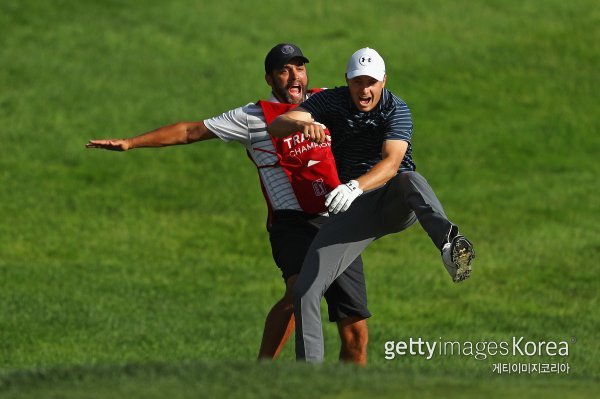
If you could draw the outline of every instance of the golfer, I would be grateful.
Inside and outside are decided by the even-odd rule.
[[[330,147],[327,143],[316,146],[299,133],[291,139],[271,139],[266,130],[267,122],[310,97],[306,65],[309,61],[298,47],[289,43],[281,43],[272,48],[265,58],[265,79],[271,90],[270,101],[261,101],[230,110],[218,116],[197,122],[183,122],[163,127],[132,138],[124,139],[91,140],[86,147],[120,151],[146,147],[156,147],[190,143],[218,138],[226,142],[237,142],[244,146],[257,169],[269,212],[267,225],[274,259],[281,271],[286,287],[284,296],[270,310],[265,323],[259,358],[275,358],[294,328],[292,290],[307,250],[322,224],[328,219],[325,195],[340,184]],[[366,288],[361,257],[357,256],[349,262],[347,270],[331,285],[325,294],[328,306],[330,320],[337,323],[341,341],[340,360],[365,365],[367,358],[366,351],[368,336],[366,320],[370,315],[367,305]]]
[[[406,229],[418,220],[442,255],[443,263],[454,282],[461,282],[469,276],[474,252],[472,243],[459,233],[457,226],[449,221],[439,201],[424,177],[415,171],[416,167],[412,157],[412,135],[413,125],[409,109],[403,101],[385,89],[386,77],[384,60],[374,49],[364,48],[357,51],[351,56],[346,69],[346,86],[328,90],[316,94],[291,111],[278,117],[268,128],[269,134],[284,138],[293,132],[302,131],[304,136],[318,143],[329,141],[323,126],[330,129],[332,148],[342,183],[328,194],[326,203],[332,215],[329,223],[322,227],[309,249],[294,289],[294,304],[296,316],[296,358],[314,362],[322,362],[324,354],[320,309],[322,294],[327,288],[372,241],[385,235]]]

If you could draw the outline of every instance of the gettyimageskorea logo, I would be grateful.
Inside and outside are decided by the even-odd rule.
[[[440,338],[434,341],[424,340],[420,337],[416,338],[411,337],[407,340],[387,341],[384,345],[384,356],[386,360],[392,360],[398,357],[404,357],[408,356],[419,357],[430,360],[436,357],[457,356],[470,357],[479,361],[491,358],[499,360],[510,357],[511,363],[494,363],[492,371],[499,374],[506,373],[554,373],[569,372],[570,368],[568,363],[545,362],[549,359],[553,361],[558,359],[562,360],[569,356],[570,344],[574,343],[576,339],[557,341],[538,341],[528,340],[523,336],[511,338],[507,340],[471,341],[447,340]]]

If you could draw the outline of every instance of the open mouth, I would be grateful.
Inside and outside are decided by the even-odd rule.
[[[369,105],[371,101],[371,97],[359,97],[359,104],[364,107],[368,106]]]
[[[293,85],[288,88],[288,93],[292,96],[296,97],[301,95],[302,93],[302,89],[300,85]]]

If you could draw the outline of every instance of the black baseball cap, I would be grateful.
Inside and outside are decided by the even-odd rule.
[[[304,63],[308,63],[309,61],[303,54],[299,47],[293,44],[287,43],[280,43],[271,49],[267,55],[265,59],[265,72],[268,73],[275,69],[280,69],[293,58],[300,58]]]

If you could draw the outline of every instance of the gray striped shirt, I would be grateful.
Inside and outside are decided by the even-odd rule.
[[[260,106],[250,103],[245,106],[234,109],[212,118],[203,120],[208,129],[224,141],[236,141],[243,145],[254,162],[259,167],[277,164],[278,157],[274,154],[275,150],[271,138],[267,132],[264,114]],[[258,169],[260,179],[263,185],[266,196],[273,210],[302,210],[288,178],[283,169],[278,165],[274,167],[263,167]]]

